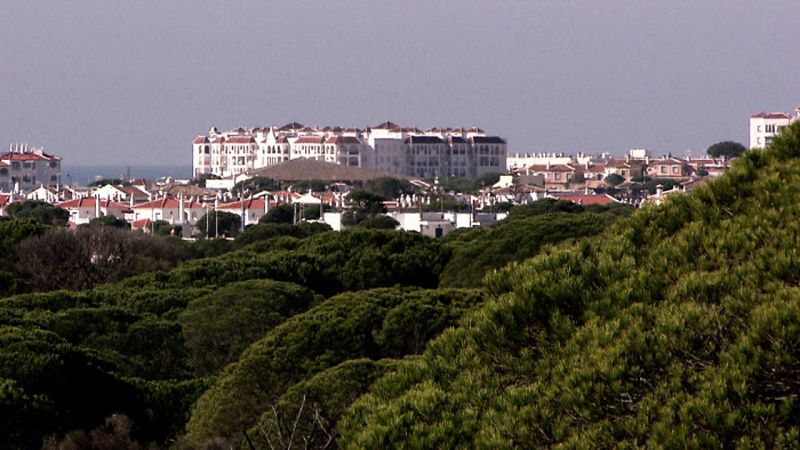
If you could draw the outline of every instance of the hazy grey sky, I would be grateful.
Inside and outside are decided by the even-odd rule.
[[[760,2],[750,1],[451,1],[203,1],[9,0],[0,7],[0,145],[23,141],[63,156],[67,164],[191,164],[191,139],[214,125],[224,128],[278,125],[295,120],[310,125],[369,126],[389,119],[406,126],[478,126],[509,139],[509,151],[623,152],[632,147],[649,147],[659,153],[703,152],[711,143],[730,139],[747,143],[748,115],[761,110],[792,111],[800,102],[800,2],[795,0]]]

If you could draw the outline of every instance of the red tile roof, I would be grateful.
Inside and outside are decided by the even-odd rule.
[[[219,205],[219,209],[232,210],[240,211],[244,205],[244,209],[248,209],[265,210],[265,200],[262,198],[255,198],[253,199],[237,200],[237,201],[221,204]],[[270,201],[270,208],[276,205],[276,201]]]
[[[300,136],[295,142],[295,144],[320,144],[322,143],[324,138],[320,136]]]
[[[41,155],[33,153],[25,153],[7,152],[7,153],[0,155],[0,159],[4,160],[21,161],[49,160],[51,159],[50,155]]]
[[[752,115],[751,118],[777,119],[789,119],[790,117],[788,114],[780,112],[764,113],[766,112],[759,112],[759,113]]]
[[[162,198],[155,200],[139,204],[134,206],[133,209],[158,209],[156,208],[165,209],[179,209],[180,205],[179,200],[174,198]],[[193,208],[203,208],[206,206],[196,201],[184,200],[184,208],[188,209]]]
[[[132,229],[144,229],[150,226],[151,222],[151,220],[146,218],[147,219],[141,219],[134,221],[131,225]]]
[[[199,144],[208,143],[209,141],[207,137],[205,136],[199,136],[193,140],[193,144]]]
[[[11,195],[9,194],[0,194],[0,206],[4,206],[8,204],[10,201]]]
[[[79,198],[66,201],[55,204],[54,206],[62,208],[68,208],[95,207],[95,203],[96,199],[92,197],[85,197],[83,198]],[[100,200],[100,206],[104,208],[110,208],[127,209],[129,205],[109,200]]]
[[[400,127],[396,124],[390,121],[386,121],[382,123],[373,127],[373,129],[384,129],[393,130],[398,128]]]
[[[254,137],[250,136],[235,136],[227,138],[227,143],[232,144],[236,144],[255,143],[255,141]]]
[[[361,141],[357,138],[353,136],[331,136],[324,142],[327,144],[361,144]]]
[[[610,204],[619,203],[619,201],[612,197],[606,194],[575,194],[561,195],[555,194],[553,196],[560,200],[564,200],[585,206],[592,205],[600,205],[604,206]]]

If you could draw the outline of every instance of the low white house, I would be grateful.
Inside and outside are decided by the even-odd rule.
[[[94,190],[92,197],[99,198],[105,200],[112,200],[121,202],[129,199],[128,193],[119,188],[111,184],[107,184]]]
[[[266,198],[252,198],[221,204],[217,208],[218,210],[235,214],[241,217],[244,216],[244,225],[257,224],[260,219],[268,212],[269,208],[275,206],[275,201],[268,202]]]
[[[149,219],[155,221],[163,220],[171,224],[188,224],[193,226],[208,210],[213,209],[212,205],[206,205],[193,200],[186,200],[169,197],[166,197],[135,205],[131,208],[132,212],[127,219],[130,222],[134,222],[144,219]]]
[[[26,199],[33,201],[41,201],[46,202],[52,204],[58,202],[59,198],[58,193],[53,189],[47,188],[41,185],[40,187],[26,194]]]
[[[91,197],[87,198],[79,198],[58,203],[54,206],[68,210],[70,214],[70,222],[77,225],[88,224],[92,219],[108,215],[112,215],[119,219],[125,219],[126,214],[129,210],[128,205],[114,201],[97,199]]]

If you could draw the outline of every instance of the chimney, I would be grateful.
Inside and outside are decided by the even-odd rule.
[[[184,218],[185,210],[183,194],[181,192],[178,197],[179,205],[179,224],[182,225],[184,224]]]

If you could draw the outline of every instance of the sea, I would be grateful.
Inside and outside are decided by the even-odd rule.
[[[61,169],[62,183],[72,185],[85,185],[101,179],[138,179],[142,178],[157,181],[170,177],[177,180],[191,179],[192,166],[148,165],[77,165],[63,164]]]

